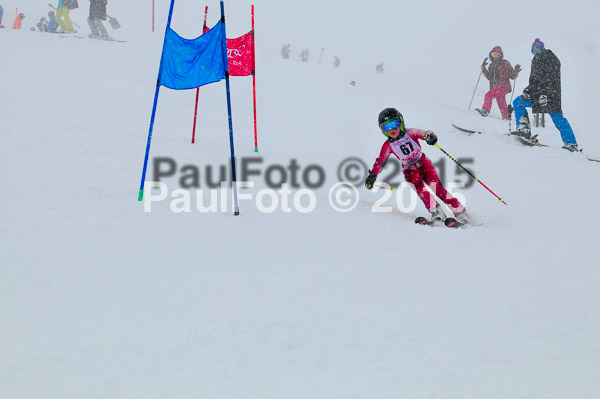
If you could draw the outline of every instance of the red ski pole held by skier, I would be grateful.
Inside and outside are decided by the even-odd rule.
[[[436,143],[437,144],[433,144],[438,148],[447,156],[464,170],[475,180],[483,186],[501,202],[507,205],[507,204],[502,198],[497,195],[490,189],[481,181],[476,177],[467,169],[463,166],[457,161],[455,159]],[[427,135],[424,137],[427,138]]]

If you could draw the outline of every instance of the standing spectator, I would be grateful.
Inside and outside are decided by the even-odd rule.
[[[0,28],[4,28],[3,24],[2,26],[3,12],[3,8],[0,4]]]
[[[46,30],[50,33],[56,33],[59,27],[59,24],[57,23],[54,11],[49,11],[48,14],[49,19],[48,26],[48,30]]]
[[[336,56],[334,56],[334,60],[333,65],[335,68],[339,68],[340,63],[341,63],[340,59]]]
[[[509,79],[516,79],[522,67],[518,64],[513,68],[508,60],[504,59],[504,55],[501,46],[496,46],[490,51],[489,56],[491,62],[490,66],[486,68],[488,58],[485,58],[481,67],[482,73],[489,81],[490,90],[486,93],[482,108],[475,109],[484,117],[488,117],[491,109],[493,99],[495,99],[501,112],[502,118],[508,120],[508,111],[506,101],[506,94],[511,93],[511,84]]]
[[[15,20],[14,24],[13,25],[13,29],[20,30],[22,26],[22,21],[25,17],[26,16],[22,13],[19,13]]]
[[[281,50],[282,56],[285,59],[289,59],[291,53],[290,44],[286,44],[288,45],[283,45]]]
[[[58,0],[58,5],[56,15],[56,19],[60,27],[62,32],[74,32],[73,24],[70,18],[70,12],[68,7],[66,3],[70,3],[69,0]]]
[[[308,62],[309,57],[309,53],[308,49],[304,49],[299,56],[300,57],[302,62]]]
[[[379,63],[381,64],[376,65],[376,71],[381,74],[384,73],[383,63]]]
[[[106,10],[107,0],[90,0],[90,13],[88,19],[88,23],[92,32],[90,38],[106,40],[111,40],[111,39],[102,22],[104,20],[106,20]]]
[[[578,150],[576,139],[568,120],[563,115],[561,101],[561,64],[558,58],[551,50],[545,49],[545,45],[540,39],[536,38],[532,45],[531,51],[534,55],[531,65],[531,71],[528,86],[523,90],[523,94],[515,99],[513,103],[517,127],[517,134],[527,139],[531,139],[531,128],[526,107],[532,107],[533,113],[548,113],[556,127],[559,131],[564,144],[563,148],[572,152]]]

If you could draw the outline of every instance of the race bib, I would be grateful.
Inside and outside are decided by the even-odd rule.
[[[403,170],[421,158],[422,152],[421,147],[407,134],[402,138],[390,144],[392,149],[392,150],[397,157],[402,163]]]

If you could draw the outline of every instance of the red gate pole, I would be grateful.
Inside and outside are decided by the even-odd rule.
[[[254,114],[254,125],[255,147],[255,152],[258,152],[257,133],[257,124],[256,101],[256,85],[255,62],[255,48],[254,15],[254,5],[251,6],[252,22],[252,60],[253,66],[252,64],[253,72],[252,70],[253,84],[253,92]]]
[[[195,104],[194,120],[193,125],[193,132],[192,139],[191,143],[194,144],[195,142],[195,134],[196,128],[197,112],[198,104],[199,92],[199,88],[197,88]]]
[[[194,116],[193,129],[192,144],[196,143],[195,142],[196,121],[197,119],[198,100],[199,98],[199,88],[198,86],[196,93],[195,107]],[[205,14],[203,28],[203,34],[206,28],[207,18],[207,14],[208,6],[206,6],[205,9]]]

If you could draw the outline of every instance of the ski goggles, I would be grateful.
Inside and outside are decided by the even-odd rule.
[[[542,53],[544,51],[544,47],[535,47],[533,48],[532,48],[531,52],[535,55]]]
[[[384,133],[388,133],[389,131],[403,127],[403,122],[399,120],[401,119],[396,118],[383,123],[379,126]]]
[[[493,57],[497,57],[501,56],[501,53],[499,52],[492,52],[491,55]]]

